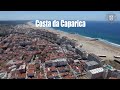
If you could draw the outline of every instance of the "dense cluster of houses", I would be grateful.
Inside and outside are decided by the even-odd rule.
[[[46,29],[36,30],[30,29],[28,30],[24,30],[24,32],[15,30],[15,32],[3,37],[4,36],[0,37],[1,41],[0,42],[0,78],[3,79],[79,79],[84,76],[87,79],[112,78],[112,77],[117,78],[119,78],[119,70],[114,69],[109,65],[104,65],[102,59],[94,54],[90,53],[88,53],[83,49],[80,47],[76,46],[76,43],[72,40],[71,40],[66,37],[61,37],[58,35],[54,33],[44,30]],[[108,66],[110,67],[112,68],[108,68]]]

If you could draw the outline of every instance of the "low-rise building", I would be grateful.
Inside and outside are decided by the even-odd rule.
[[[17,77],[17,79],[26,79],[26,73],[19,73]]]
[[[32,69],[28,70],[27,71],[27,76],[30,77],[34,77],[35,73],[36,72]]]

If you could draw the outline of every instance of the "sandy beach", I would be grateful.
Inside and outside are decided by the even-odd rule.
[[[86,53],[93,53],[99,56],[100,55],[106,55],[106,57],[102,59],[107,60],[114,60],[114,56],[120,56],[120,48],[109,44],[107,44],[99,40],[91,40],[91,38],[87,38],[87,37],[76,34],[73,34],[66,32],[58,30],[56,30],[49,28],[43,28],[49,31],[60,35],[61,36],[66,36],[67,38],[76,40],[76,42],[78,45],[82,45],[82,48],[88,52]],[[31,27],[35,29],[39,29],[41,28],[37,28],[34,26],[35,25],[30,23],[28,24],[30,29],[30,27]]]
[[[61,36],[65,36],[69,38],[69,39],[73,39],[77,41],[75,42],[79,45],[82,45],[82,48],[88,52],[89,53],[93,53],[99,56],[100,55],[105,55],[107,56],[103,59],[108,60],[114,60],[114,56],[120,56],[120,48],[118,47],[117,47],[110,45],[98,40],[91,40],[91,38],[89,38],[76,34],[72,34],[58,30],[49,30],[47,31],[53,32],[60,35]]]

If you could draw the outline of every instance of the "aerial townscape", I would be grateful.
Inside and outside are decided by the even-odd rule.
[[[55,33],[55,30],[50,30],[46,28],[36,28],[31,25],[24,24],[16,25],[8,25],[4,24],[6,25],[0,25],[0,79],[120,79],[120,70],[107,63],[104,58],[106,58],[105,54],[100,56],[95,53],[93,53],[89,52],[84,49],[84,44],[78,44],[76,40],[69,38],[66,36],[62,36],[61,34]],[[117,57],[113,57],[113,59],[116,59],[116,66],[119,65],[119,57],[115,56]],[[97,41],[95,39],[90,41],[91,42]]]

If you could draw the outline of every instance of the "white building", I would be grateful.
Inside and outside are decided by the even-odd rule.
[[[104,69],[101,67],[99,68],[93,69],[88,71],[87,74],[86,74],[89,79],[96,79],[104,77],[103,76]]]

